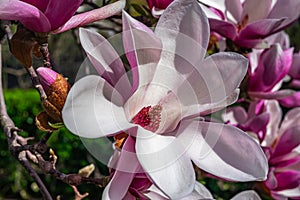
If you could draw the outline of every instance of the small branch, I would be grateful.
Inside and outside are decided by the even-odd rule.
[[[44,67],[52,68],[50,60],[50,54],[48,50],[48,43],[44,43],[40,45],[40,50],[44,59],[43,61],[44,63]]]
[[[52,198],[50,194],[44,184],[40,178],[37,173],[32,167],[26,157],[26,152],[23,151],[21,152],[16,151],[17,148],[21,146],[22,145],[18,142],[22,137],[17,135],[19,130],[11,119],[7,113],[6,105],[5,103],[2,85],[2,75],[1,77],[2,71],[1,49],[1,43],[0,46],[0,108],[1,120],[1,124],[3,127],[7,140],[9,149],[11,153],[20,163],[29,173],[30,176],[32,177],[39,187],[44,199],[48,200],[52,200]],[[23,138],[22,142],[27,143],[27,140]]]
[[[31,78],[32,82],[34,86],[38,91],[40,95],[41,101],[43,101],[47,99],[47,96],[42,86],[39,81],[38,75],[36,74],[35,70],[32,66],[28,68],[26,68],[26,69],[28,73]]]

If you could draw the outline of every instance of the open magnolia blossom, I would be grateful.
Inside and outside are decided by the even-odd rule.
[[[205,58],[209,37],[209,28],[208,21],[196,0],[179,0],[173,2],[165,11],[159,20],[154,32],[143,24],[132,18],[124,11],[123,16],[123,44],[131,69],[130,76],[133,82],[130,82],[120,58],[108,41],[95,32],[85,29],[80,29],[80,40],[90,60],[100,76],[92,75],[84,77],[74,84],[67,98],[63,111],[63,119],[66,126],[70,131],[79,136],[89,138],[95,138],[116,135],[125,132],[135,139],[135,154],[142,170],[165,195],[172,199],[182,198],[190,194],[195,186],[195,174],[191,160],[201,169],[227,180],[244,181],[265,180],[268,169],[267,161],[261,148],[254,140],[241,130],[229,125],[202,121],[199,117],[220,109],[236,101],[238,94],[238,87],[247,71],[247,59],[238,54],[225,52],[216,54]],[[124,166],[118,166],[126,173],[137,173],[136,169]],[[128,187],[121,190],[128,191]]]
[[[201,3],[209,19],[211,30],[216,32],[227,38],[231,39],[236,45],[243,47],[251,48],[262,45],[263,39],[270,35],[280,31],[292,24],[292,23],[298,19],[300,12],[300,1],[290,0],[199,0]]]
[[[267,133],[262,143],[265,148],[270,167],[269,171],[268,178],[264,183],[267,188],[269,189],[271,194],[274,199],[279,200],[288,198],[295,199],[300,199],[300,193],[300,145],[300,107],[294,108],[287,112],[281,123],[282,115],[282,111],[277,101],[266,101],[266,111],[270,113],[270,120],[267,126]]]
[[[256,134],[266,154],[269,161],[269,167],[270,167],[267,180],[262,183],[263,186],[274,199],[278,200],[290,198],[293,199],[300,199],[300,135],[300,112],[300,108],[294,108],[288,112],[282,121],[282,112],[278,102],[274,100],[260,101],[256,106],[251,105],[247,114],[242,107],[234,107],[231,111],[232,115],[224,115],[230,123],[238,122],[239,126],[254,134]],[[255,109],[257,111],[250,111]]]
[[[112,4],[107,5],[101,8],[80,14],[74,15],[77,10],[83,1],[84,0],[66,0],[62,1],[58,0],[0,0],[0,20],[15,20],[20,21],[23,25],[29,29],[34,32],[43,32],[47,33],[51,31],[55,31],[56,33],[65,31],[70,29],[88,24],[98,20],[106,18],[111,16],[121,11],[125,6],[125,0],[121,0]]]

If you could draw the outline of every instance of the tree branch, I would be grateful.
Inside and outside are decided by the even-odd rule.
[[[18,136],[18,132],[19,130],[11,119],[7,113],[6,105],[5,103],[2,85],[2,63],[1,52],[2,54],[1,47],[2,47],[0,43],[0,45],[0,108],[1,124],[3,128],[5,135],[7,139],[9,149],[11,153],[20,163],[28,172],[31,177],[32,177],[39,187],[44,199],[48,200],[52,200],[52,198],[50,194],[42,181],[37,173],[32,167],[27,159],[25,151],[20,152],[15,149],[21,146],[17,139],[21,136]]]

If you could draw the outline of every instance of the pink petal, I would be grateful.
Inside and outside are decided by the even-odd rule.
[[[227,9],[237,22],[240,22],[241,20],[243,9],[242,5],[240,0],[225,0],[225,5]]]
[[[46,9],[48,5],[49,1],[50,0],[42,0],[44,1],[36,0],[22,0],[22,1],[32,5],[36,7],[41,11],[44,12]]]
[[[248,16],[248,22],[249,24],[255,21],[266,18],[271,8],[271,6],[272,0],[266,0],[262,1],[258,0],[246,0],[243,5],[244,9],[243,11],[242,18],[243,18],[246,16]]]
[[[184,149],[181,148],[180,144],[176,142],[175,138],[171,136],[162,136],[151,132],[139,127],[137,136],[136,141],[136,151],[138,159],[142,166],[145,171],[159,188],[167,195],[172,199],[178,199],[183,197],[191,193],[194,187],[195,181],[195,176],[192,164],[190,160],[184,153]]]
[[[84,0],[66,0],[58,2],[57,0],[49,0],[49,2],[47,8],[44,13],[48,19],[51,25],[51,30],[55,30],[64,24],[74,15],[76,11],[79,7],[83,1]]]
[[[267,38],[266,37],[267,42],[271,45],[274,44],[279,43],[282,48],[282,49],[286,50],[286,49],[290,48],[290,42],[289,35],[287,34],[283,31],[280,32],[272,35]],[[293,60],[294,62],[294,57]]]
[[[103,79],[98,76],[92,75],[81,79],[73,85],[69,93],[65,104],[62,113],[63,120],[65,125],[70,131],[79,136],[89,138],[94,138],[106,136],[118,132],[122,130],[126,130],[132,126],[127,120],[123,108],[121,107],[123,99],[121,95]]]
[[[125,6],[125,0],[120,0],[114,3],[110,4],[109,4],[98,9],[96,9],[86,12],[72,16],[68,21],[56,30],[54,32],[55,34],[63,32],[73,28],[84,26],[93,22],[110,17],[120,12]]]
[[[249,24],[240,31],[239,38],[244,39],[255,39],[264,38],[268,36],[277,31],[281,31],[277,29],[283,24],[285,19],[284,18],[282,19],[264,19],[256,21],[250,24]]]
[[[278,185],[276,189],[278,191],[286,189],[291,189],[299,187],[300,173],[299,171],[294,171],[290,170],[290,171],[281,172],[276,174],[275,175],[278,182]]]
[[[131,17],[123,10],[122,20],[123,18],[123,31],[122,35],[123,39],[123,43],[126,55],[131,67],[132,72],[133,86],[133,90],[135,91],[139,85],[141,86],[150,82],[153,77],[156,68],[156,64],[151,67],[145,64],[152,63],[158,63],[160,56],[162,45],[160,39],[155,35],[153,31],[140,22]]]
[[[213,19],[209,19],[209,22],[211,30],[218,33],[223,36],[232,40],[234,40],[237,36],[237,29],[235,25],[229,22],[228,22],[221,20]]]
[[[284,29],[296,20],[298,19],[300,12],[299,13],[300,7],[300,3],[299,1],[289,0],[281,1],[283,0],[277,0],[274,6],[268,16],[268,18],[273,19],[275,19],[286,18],[286,19],[283,24],[279,27],[277,27],[277,32],[278,30],[279,29]]]
[[[294,54],[293,57],[293,61],[290,69],[289,74],[292,78],[299,79],[300,79],[300,54]]]
[[[111,45],[104,37],[97,33],[93,31],[86,29],[80,28],[79,33],[80,40],[82,45],[94,67],[100,76],[102,77],[115,88],[124,98],[125,102],[131,93],[131,85],[129,81],[124,67],[119,55],[118,54]]]
[[[38,9],[36,7],[21,1],[17,0],[1,0],[0,3],[0,15],[2,20],[17,20],[19,21],[25,26],[29,29],[36,32],[47,32],[51,30],[51,26],[46,16]]]
[[[284,51],[282,51],[281,47],[278,44],[271,46],[271,48],[262,52],[260,56],[258,65],[254,73],[250,76],[249,83],[249,91],[270,92],[276,84],[283,79],[288,72],[290,68],[292,60],[292,55],[293,49],[289,49]]]
[[[236,107],[230,108],[228,109],[224,115],[222,115],[224,122],[229,122],[231,124],[243,124],[247,121],[248,117],[248,115],[243,107],[237,106]]]
[[[300,106],[300,92],[296,92],[292,95],[284,98],[282,98],[278,100],[281,105],[288,108],[291,108]]]
[[[140,166],[135,153],[135,143],[134,139],[129,136],[128,137],[123,146],[118,162],[117,168],[115,172],[111,181],[111,183],[109,191],[109,197],[112,199],[121,199],[125,196],[128,191],[129,187],[131,184],[136,172],[142,167]]]
[[[284,155],[290,153],[293,149],[299,145],[300,145],[300,125],[292,127],[284,132],[279,139],[279,140],[275,148],[274,152],[272,156],[279,156]]]
[[[290,128],[295,126],[299,126],[300,122],[300,108],[294,108],[292,109],[288,112],[286,114],[280,128],[280,132],[282,133],[289,129]]]
[[[245,181],[262,180],[266,179],[268,168],[267,160],[260,146],[250,136],[238,129],[232,126],[210,122],[192,121],[183,121],[178,131],[181,133],[178,138],[186,148],[188,154],[197,166],[206,171],[214,175],[225,179],[237,181]]]

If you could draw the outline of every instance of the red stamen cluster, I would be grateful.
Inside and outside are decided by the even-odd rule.
[[[161,119],[161,115],[162,107],[159,105],[157,105],[153,107],[149,106],[142,108],[132,120],[132,122],[141,126],[150,131],[155,132],[159,127],[159,126]]]

